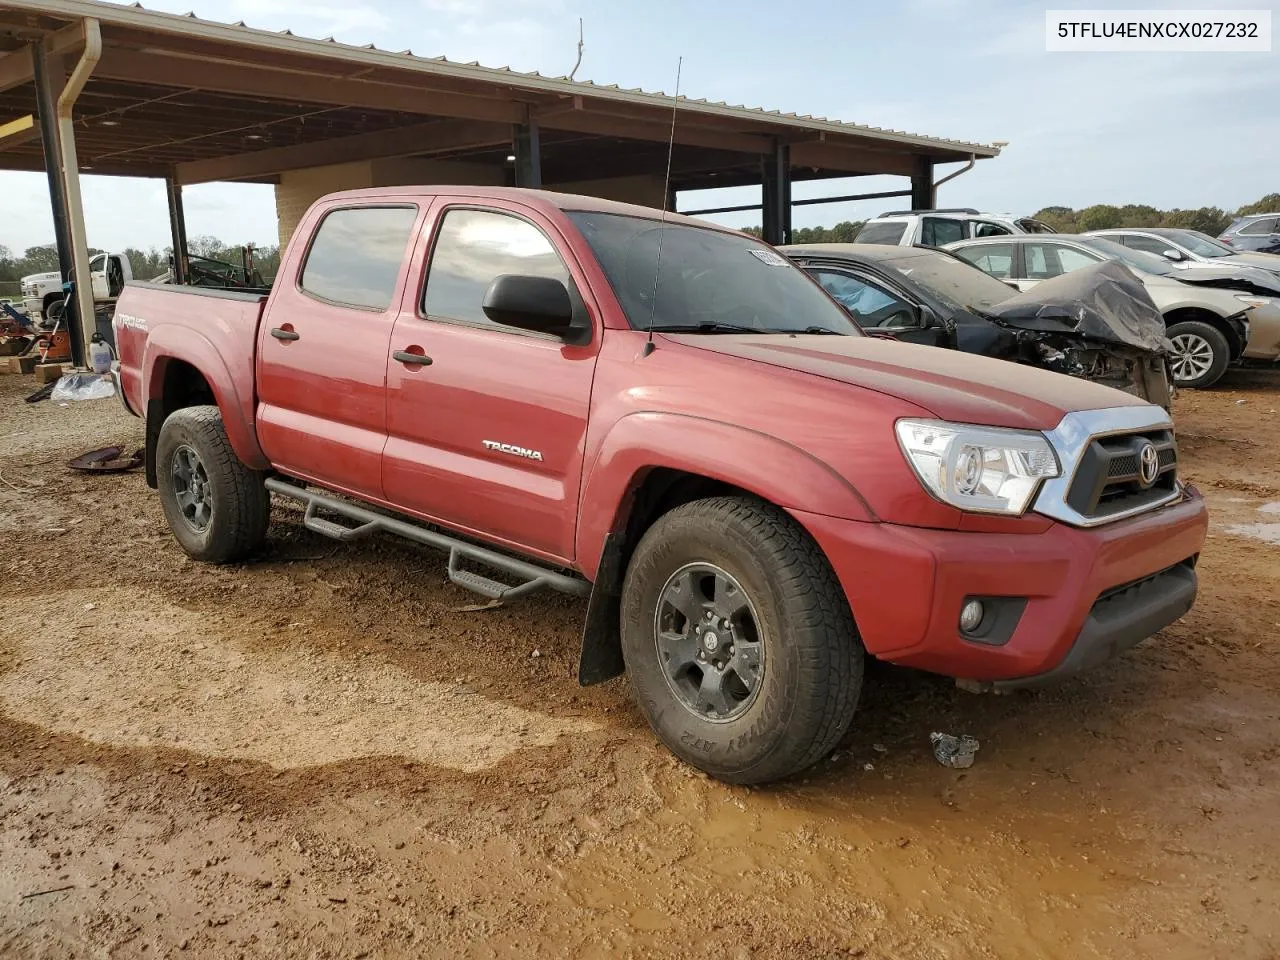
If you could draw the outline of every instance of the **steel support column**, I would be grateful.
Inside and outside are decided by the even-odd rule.
[[[933,180],[933,162],[927,157],[921,156],[916,158],[916,171],[911,178],[911,208],[917,210],[928,210],[936,208],[936,192]]]
[[[790,150],[788,145],[776,142],[773,154],[763,160],[762,192],[763,238],[766,242],[777,245],[789,243],[792,235],[791,217],[792,212]]]
[[[31,50],[37,99],[37,110],[54,224],[54,233],[60,272],[64,280],[72,275],[75,267],[62,176],[63,159],[57,130],[56,101],[62,85],[61,79],[53,76],[55,72],[42,45],[33,43]],[[64,321],[69,337],[73,362],[78,366],[84,364],[83,337],[74,298],[68,298],[65,304]]]
[[[186,228],[181,185],[176,182],[175,176],[171,175],[165,180],[171,233],[172,255],[172,283],[181,285],[187,282],[188,269]]]
[[[542,177],[540,147],[540,134],[537,122],[531,118],[526,124],[517,124],[514,135],[515,171],[515,186],[537,189],[542,188]]]

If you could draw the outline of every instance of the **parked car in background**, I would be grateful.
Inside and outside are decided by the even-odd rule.
[[[1271,283],[1269,274],[1236,268],[1181,270],[1162,257],[1132,249],[1098,235],[1047,235],[971,240],[951,245],[951,251],[984,271],[1027,290],[1041,282],[1104,260],[1119,260],[1136,272],[1163,316],[1174,351],[1170,363],[1177,386],[1206,387],[1219,380],[1230,364],[1242,358],[1271,361],[1280,357],[1280,286]]]
[[[118,297],[125,284],[134,278],[129,258],[121,254],[99,253],[91,258],[89,264],[93,298],[96,303],[107,302]],[[35,320],[46,318],[54,305],[65,299],[61,272],[53,271],[22,277],[20,282],[24,306],[28,316]]]
[[[1252,215],[1237,218],[1219,235],[1219,240],[1240,251],[1254,251],[1280,255],[1280,213]]]
[[[1015,287],[988,276],[946,250],[852,244],[809,244],[778,248],[806,269],[864,328],[887,333],[898,339],[1018,362],[1099,382],[1167,407],[1171,398],[1164,355],[1167,349],[1160,314],[1138,286],[1137,299],[1147,299],[1149,310],[1145,334],[1134,335],[1131,302],[1121,302],[1118,317],[1115,299],[1098,299],[1098,287],[1074,291],[1090,303],[1078,305],[1088,316],[1084,325],[1049,302],[1056,292],[1047,291],[1044,323],[1028,323],[1028,317],[1038,311],[1024,309],[1036,299],[1029,294],[1006,315],[1006,307],[1019,296]]]
[[[865,224],[855,238],[855,243],[896,245],[909,247],[917,245],[940,246],[966,238],[1023,233],[1037,233],[1054,232],[1050,226],[1031,218],[1018,218],[1011,215],[983,213],[971,208],[951,208],[934,210],[893,211],[879,215]]]
[[[1101,236],[1130,248],[1161,256],[1176,265],[1192,268],[1205,266],[1222,267],[1260,268],[1280,277],[1280,256],[1270,253],[1236,249],[1199,231],[1165,228],[1118,228],[1088,232],[1085,236]]]
[[[265,542],[273,494],[306,503],[305,528],[343,541],[388,532],[450,551],[449,579],[494,599],[514,599],[545,586],[588,596],[578,679],[593,684],[627,672],[639,710],[676,756],[730,783],[760,783],[798,772],[831,754],[853,721],[867,655],[1003,688],[1045,684],[1092,667],[1162,629],[1192,607],[1208,519],[1203,498],[1180,478],[1175,428],[1165,409],[1089,382],[979,357],[867,337],[818,285],[772,248],[734,231],[653,210],[591,197],[482,186],[428,186],[345,192],[317,200],[292,234],[270,295],[141,283],[128,285],[115,313],[122,401],[146,421],[146,476],[182,549],[206,563],[244,559]]]
[[[7,313],[10,311],[18,316],[25,317],[29,315],[26,306],[21,300],[17,300],[7,297],[0,297],[0,313]]]

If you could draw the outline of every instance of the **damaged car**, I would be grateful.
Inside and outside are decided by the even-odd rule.
[[[1027,291],[1050,279],[1105,260],[1123,262],[1143,283],[1160,312],[1173,348],[1171,371],[1179,387],[1205,388],[1220,380],[1230,365],[1242,360],[1272,363],[1280,358],[1280,281],[1265,271],[1247,267],[1200,265],[1183,269],[1162,258],[1095,235],[1044,235],[1031,238],[1018,237],[996,238],[1002,242],[993,246],[983,239],[948,245],[946,249],[995,277]]]
[[[779,248],[817,280],[867,331],[900,339],[1013,361],[1102,383],[1168,408],[1171,397],[1171,379],[1167,362],[1171,348],[1161,315],[1140,281],[1121,264],[1108,263],[1063,276],[1026,293],[983,272],[953,254],[933,248],[850,244],[814,244]]]

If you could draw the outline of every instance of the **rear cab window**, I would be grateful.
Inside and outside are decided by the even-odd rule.
[[[418,213],[416,205],[381,205],[332,209],[325,214],[312,237],[297,285],[303,292],[315,298],[340,306],[369,311],[385,311],[392,302],[408,244]]]
[[[906,230],[906,223],[901,221],[871,221],[866,224],[855,237],[855,243],[895,245],[899,244]]]

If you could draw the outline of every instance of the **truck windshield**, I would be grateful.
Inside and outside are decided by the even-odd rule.
[[[567,215],[583,235],[601,265],[633,329],[675,332],[822,333],[857,335],[861,332],[814,281],[774,250],[747,237],[682,224],[621,215],[568,210]],[[661,272],[655,282],[661,233]]]

